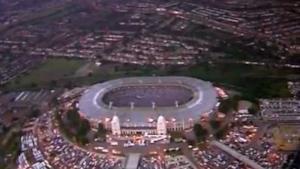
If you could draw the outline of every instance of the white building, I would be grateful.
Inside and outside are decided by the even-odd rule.
[[[116,116],[113,116],[111,123],[112,126],[111,131],[112,129],[112,134],[115,135],[121,135],[120,121],[118,117],[119,116],[114,115]]]
[[[167,130],[166,121],[164,117],[163,116],[159,116],[157,122],[157,134],[160,135],[166,135],[167,134]]]

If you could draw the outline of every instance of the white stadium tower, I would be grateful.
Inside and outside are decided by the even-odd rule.
[[[167,134],[166,121],[164,117],[163,116],[159,116],[157,122],[157,134],[160,135],[166,135]]]
[[[111,123],[111,128],[113,136],[114,135],[121,135],[120,121],[119,120],[118,116],[114,115],[116,116],[113,116]]]

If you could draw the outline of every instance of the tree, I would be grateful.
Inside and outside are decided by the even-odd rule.
[[[230,98],[229,98],[225,100],[222,100],[220,103],[218,110],[223,113],[226,114],[233,110],[237,110],[239,100],[241,100],[240,96],[235,96]]]
[[[206,129],[205,129],[199,124],[195,124],[193,128],[193,130],[198,142],[204,141],[206,138],[208,133]]]
[[[68,111],[67,110],[66,115],[67,119],[69,123],[73,126],[78,126],[80,123],[80,116],[77,110],[76,109],[72,109]]]
[[[55,80],[51,80],[49,84],[49,88],[52,89],[56,87],[57,87],[57,81]]]
[[[101,123],[99,123],[97,131],[95,134],[95,138],[96,136],[99,140],[100,137],[102,141],[105,141],[107,130],[105,129],[103,124]]]
[[[214,137],[217,139],[221,139],[225,136],[227,129],[228,128],[223,128],[218,130],[214,133]]]
[[[223,113],[226,114],[230,111],[232,110],[230,105],[229,105],[227,100],[222,100],[220,103],[218,110]]]
[[[104,127],[105,126],[101,123],[99,123],[97,133],[98,136],[105,136],[107,131],[106,130]]]
[[[39,116],[40,114],[40,110],[36,108],[32,108],[30,115],[30,117],[34,118]]]
[[[214,130],[218,130],[219,129],[221,125],[220,121],[214,120],[210,120],[210,124],[211,126]]]
[[[61,126],[65,134],[69,137],[73,137],[74,140],[80,144],[85,144],[89,142],[87,136],[90,131],[91,127],[89,121],[86,119],[82,119],[79,114],[77,109],[72,109],[68,111],[67,110],[66,115],[67,125],[63,125]]]
[[[89,132],[91,127],[90,128],[90,124],[88,120],[84,119],[83,118],[80,122],[78,130],[77,130],[79,135],[86,136],[88,132]]]
[[[259,110],[259,107],[256,105],[252,105],[248,110],[249,113],[253,115],[256,115]]]

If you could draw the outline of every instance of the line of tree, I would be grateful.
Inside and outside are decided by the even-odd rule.
[[[78,109],[72,109],[68,111],[63,116],[57,112],[56,114],[56,118],[58,122],[61,129],[66,136],[75,141],[78,143],[83,145],[88,143],[89,141],[87,136],[91,129],[91,127],[89,121],[85,119],[81,118],[77,110]]]
[[[82,144],[84,144],[88,143],[87,135],[91,129],[89,121],[83,118],[81,118],[79,114],[77,109],[72,109],[66,112],[66,114],[67,126],[69,130],[73,135],[75,137],[76,141]]]
[[[198,142],[200,142],[205,141],[205,140],[207,137],[208,133],[206,129],[201,126],[203,125],[199,124],[195,124],[193,128],[194,133]]]
[[[225,100],[223,100],[221,101],[218,109],[219,111],[225,114],[229,113],[231,111],[236,111],[238,107],[238,103],[241,99],[241,97],[239,96],[234,96],[229,98]]]

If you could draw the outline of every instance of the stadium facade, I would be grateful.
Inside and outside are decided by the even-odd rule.
[[[84,92],[80,99],[78,104],[80,113],[84,118],[88,119],[95,128],[102,122],[106,129],[111,130],[113,134],[117,135],[124,134],[128,135],[133,134],[166,134],[167,131],[179,131],[190,128],[196,123],[200,121],[201,116],[207,115],[214,111],[218,101],[217,96],[217,92],[210,82],[203,81],[195,78],[176,76],[167,76],[163,77],[134,77],[117,79],[94,85]]]

